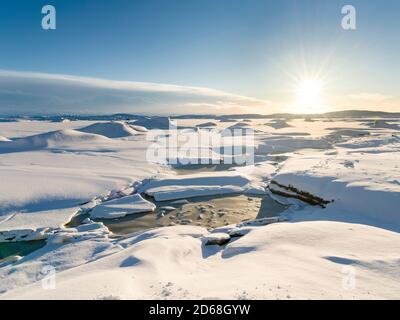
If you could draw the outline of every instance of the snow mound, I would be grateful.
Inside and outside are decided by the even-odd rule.
[[[200,196],[204,196],[239,193],[250,192],[256,192],[261,193],[265,190],[261,186],[250,181],[252,180],[244,175],[238,174],[234,172],[214,172],[203,175],[197,174],[183,176],[160,180],[156,179],[147,184],[143,189],[146,194],[153,197],[158,201],[176,200]]]
[[[137,131],[127,124],[119,121],[114,121],[116,122],[95,123],[86,127],[77,130],[88,133],[101,135],[110,138],[118,138],[132,136],[136,135]]]
[[[326,209],[311,208],[300,211],[293,215],[294,220],[315,220],[319,219],[368,224],[394,230],[400,230],[400,216],[398,208],[400,201],[400,185],[395,181],[400,181],[400,172],[398,165],[399,153],[377,153],[363,153],[362,158],[358,152],[349,153],[347,149],[338,149],[338,153],[327,155],[317,151],[310,151],[291,159],[287,160],[273,180],[281,185],[294,187],[300,192],[327,200],[335,200],[327,205]],[[370,171],[374,173],[374,179],[371,179]]]
[[[334,129],[334,130],[330,135],[330,136],[337,137],[343,137],[341,136],[348,137],[359,137],[371,135],[369,134],[371,133],[365,130],[349,129]]]
[[[223,186],[204,186],[200,185],[192,186],[175,186],[167,186],[149,189],[146,193],[150,196],[154,197],[156,201],[164,201],[180,199],[203,196],[230,194],[240,193],[244,192],[244,189],[240,187],[231,185]]]
[[[400,139],[399,138],[394,136],[392,137],[380,137],[376,138],[373,136],[368,138],[360,139],[352,139],[344,143],[340,143],[336,144],[336,146],[344,148],[353,149],[372,148],[376,148],[388,145],[400,143]]]
[[[292,138],[276,137],[268,138],[261,142],[257,147],[255,152],[258,154],[281,153],[292,152],[303,149],[328,149],[332,147],[330,143],[324,139],[302,138]]]
[[[388,121],[382,120],[375,120],[375,121],[367,123],[367,127],[368,126],[372,128],[389,129],[396,130],[400,130],[400,126],[397,124],[393,124],[386,122]]]
[[[257,227],[248,227],[244,236],[221,247],[203,245],[202,238],[209,236],[206,229],[190,226],[170,227],[152,230],[125,238],[113,240],[101,235],[102,229],[81,233],[73,232],[56,235],[54,241],[65,239],[70,242],[62,244],[49,244],[12,265],[0,269],[2,299],[90,299],[113,296],[122,299],[205,299],[211,295],[228,299],[375,299],[380,298],[393,299],[398,298],[400,283],[398,279],[398,253],[400,249],[400,237],[398,233],[362,225],[319,221],[317,222],[279,223]],[[57,286],[52,290],[43,290],[41,270],[50,263],[57,269]],[[357,284],[354,288],[342,287],[343,277],[349,267],[354,267],[357,277]]]
[[[249,128],[250,126],[251,125],[247,122],[238,122],[233,125],[227,128],[227,129],[232,130],[236,129]]]
[[[218,120],[222,123],[228,122],[237,122],[237,120],[231,118],[223,117],[222,117]]]
[[[79,207],[73,207],[71,208],[61,209],[32,212],[19,212],[0,217],[0,242],[17,241],[25,241],[36,240],[46,238],[45,232],[51,229],[56,229],[61,227],[65,224],[69,222],[72,217],[79,211]]]
[[[130,125],[132,124],[128,125],[133,129],[138,132],[142,132],[143,133],[148,132],[148,129],[142,126],[134,125]]]
[[[0,142],[0,153],[22,151],[28,151],[40,149],[64,146],[72,144],[73,146],[82,142],[106,142],[110,141],[106,137],[94,134],[85,133],[70,129],[66,130],[54,131],[22,138],[18,138],[8,142]]]
[[[101,204],[95,207],[90,213],[92,218],[99,219],[111,219],[123,217],[127,215],[132,214],[147,212],[151,212],[155,210],[156,206],[152,203],[144,199],[138,194],[134,194],[134,195],[112,200]]]
[[[230,241],[231,237],[230,235],[226,233],[219,232],[217,233],[212,233],[202,238],[205,244],[206,245],[223,245]]]
[[[200,128],[209,127],[215,127],[218,125],[214,122],[204,122],[206,123],[202,123],[196,126],[196,127]]]
[[[168,117],[149,117],[147,118],[141,119],[131,123],[132,125],[136,126],[140,126],[144,127],[148,129],[157,129],[164,130],[173,129],[177,127],[175,122],[173,121]]]
[[[275,129],[280,129],[284,128],[291,127],[285,120],[277,119],[265,124],[266,125],[271,127]]]

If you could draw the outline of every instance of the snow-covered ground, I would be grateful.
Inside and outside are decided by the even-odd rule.
[[[0,298],[69,299],[224,298],[247,299],[341,299],[400,298],[400,128],[398,119],[323,119],[291,120],[241,119],[229,122],[216,119],[188,119],[176,121],[178,136],[189,139],[198,136],[214,136],[218,130],[251,128],[254,132],[254,163],[216,170],[207,169],[181,174],[170,165],[170,157],[158,163],[149,157],[148,149],[156,142],[167,138],[160,130],[170,123],[165,117],[136,123],[83,121],[57,122],[36,121],[0,122],[0,242],[14,242],[47,239],[43,247],[23,257],[10,256],[0,261]],[[117,237],[97,218],[112,219],[140,214],[156,215],[154,202],[183,201],[200,196],[219,197],[230,194],[270,196],[288,208],[277,218],[256,220],[207,229],[183,218],[174,226],[152,229]],[[222,157],[217,147],[198,157],[216,160]],[[91,216],[78,223],[68,224],[78,214]],[[228,144],[238,142],[224,134],[221,139]],[[178,154],[180,159],[193,159],[193,155]],[[166,206],[163,215],[175,209]],[[202,140],[200,149],[208,149]]]

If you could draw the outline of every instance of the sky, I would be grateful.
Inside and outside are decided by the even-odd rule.
[[[364,109],[384,111],[400,111],[400,40],[400,2],[396,0],[346,0],[111,0],[0,0],[0,114],[65,113],[103,113],[126,112],[148,114],[230,113],[321,112],[348,109]],[[56,9],[56,30],[43,30],[41,26],[43,5],[52,4]],[[341,22],[343,17],[342,6],[352,4],[356,10],[356,30],[343,30]]]

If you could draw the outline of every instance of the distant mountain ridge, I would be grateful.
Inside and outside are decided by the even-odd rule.
[[[276,118],[291,119],[331,118],[366,118],[371,117],[392,118],[396,118],[400,117],[400,112],[367,111],[361,110],[345,110],[343,111],[336,111],[324,113],[310,114],[275,113],[267,115],[255,114],[241,114],[219,115],[206,114],[202,115],[197,114],[177,115],[178,116],[171,115],[170,118],[175,119],[208,119],[225,120],[230,119],[234,120],[243,119],[272,119]],[[105,115],[52,115],[20,116],[14,115],[0,116],[0,122],[6,122],[23,119],[45,121],[60,122],[66,120],[76,121],[77,120],[104,121],[122,121],[143,120],[155,118],[162,118],[159,116],[148,116],[125,113],[115,113],[117,114]]]
[[[343,111],[336,111],[324,113],[306,114],[279,113],[270,114],[268,115],[248,114],[240,114],[219,116],[215,117],[218,119],[223,118],[241,119],[246,118],[255,119],[259,119],[282,118],[290,119],[309,118],[343,118],[366,117],[374,117],[395,118],[400,117],[400,112],[393,113],[380,111],[349,110],[345,110]]]

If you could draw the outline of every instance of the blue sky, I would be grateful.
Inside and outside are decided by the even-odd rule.
[[[186,106],[204,106],[204,110],[225,104],[234,112],[254,112],[267,113],[283,111],[296,111],[294,87],[302,78],[316,77],[323,81],[324,106],[330,109],[363,108],[393,111],[399,110],[400,64],[400,2],[396,0],[347,1],[325,0],[134,0],[73,0],[67,1],[1,0],[0,5],[0,70],[21,72],[17,78],[15,73],[6,72],[0,73],[0,81],[4,89],[0,93],[0,112],[50,111],[35,105],[47,97],[46,105],[54,104],[56,112],[80,110],[84,107],[86,113],[96,109],[95,101],[100,102],[99,112],[106,112],[111,103],[118,111],[147,112],[182,113]],[[117,90],[115,81],[96,89],[96,94],[89,94],[82,88],[80,79],[70,78],[77,94],[82,93],[86,106],[62,97],[51,95],[53,88],[48,74],[67,75],[123,81],[142,82],[178,85],[180,89],[188,87],[199,87],[219,90],[217,95],[206,90],[192,99],[193,90],[188,88],[184,98],[170,99],[177,92],[169,87],[166,99],[156,90],[157,102],[152,105],[147,86],[145,99],[141,91],[139,99],[135,96],[138,90],[133,83],[129,90],[136,93]],[[46,4],[55,5],[57,12],[57,30],[44,32],[41,27],[41,7]],[[357,12],[357,31],[344,31],[341,27],[341,7],[346,4],[355,5]],[[61,92],[63,87],[72,85],[58,78],[57,91]],[[107,93],[99,94],[106,85]]]

